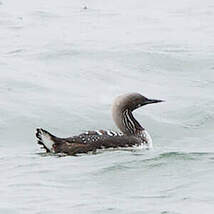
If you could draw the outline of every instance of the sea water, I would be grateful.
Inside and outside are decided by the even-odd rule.
[[[69,0],[39,0],[35,1],[23,0],[0,0],[0,172],[0,214],[56,214],[60,213],[85,214],[202,214],[214,214],[214,101],[213,97],[214,87],[214,2],[210,0],[182,0],[178,1],[166,0],[83,0],[79,1]],[[95,154],[72,157],[61,157],[45,154],[36,143],[34,132],[36,127],[41,127],[60,137],[68,137],[88,130],[101,129],[117,129],[111,118],[111,103],[116,96],[128,92],[138,92],[150,98],[165,99],[164,103],[149,105],[137,110],[134,114],[138,121],[147,129],[153,140],[153,149],[147,150],[139,149],[102,151]]]

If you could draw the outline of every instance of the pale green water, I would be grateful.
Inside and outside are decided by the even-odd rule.
[[[214,3],[210,0],[201,1],[189,0],[173,1],[163,0],[158,2],[141,0],[127,1],[105,1],[91,0],[79,2],[66,0],[58,1],[2,1],[0,5],[0,131],[1,138],[0,153],[0,213],[42,213],[113,214],[190,214],[212,214],[214,210],[214,144],[214,102],[213,98],[214,84],[214,30],[213,26],[214,14]],[[150,150],[127,150],[106,151],[93,155],[85,155],[77,157],[60,157],[44,155],[36,144],[34,133],[36,127],[42,127],[59,136],[67,136],[99,128],[117,130],[111,118],[111,102],[117,95],[133,91],[141,93],[148,97],[167,100],[164,104],[151,105],[136,111],[135,116],[151,134],[154,148]],[[87,5],[88,9],[84,11],[83,6]]]

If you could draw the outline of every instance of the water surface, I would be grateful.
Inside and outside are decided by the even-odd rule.
[[[116,1],[91,0],[81,1],[33,1],[22,0],[15,2],[11,0],[0,0],[0,7],[0,133],[1,137],[0,150],[0,187],[1,191],[0,202],[0,213],[13,214],[77,213],[140,214],[179,214],[200,213],[212,214],[214,210],[214,175],[213,171],[214,161],[213,131],[214,123],[214,103],[213,99],[214,83],[214,30],[213,26],[214,14],[214,3],[210,0],[182,0],[178,2],[166,0],[156,1],[152,0]],[[152,135],[154,148],[150,150],[112,150],[98,153],[94,155],[83,155],[76,157],[60,157],[52,155],[45,155],[36,144],[34,133],[35,127],[42,127],[59,136],[68,136],[89,130],[102,128],[117,130],[111,118],[110,104],[117,95],[132,91],[139,92],[151,98],[163,99],[167,102],[142,108],[135,112],[135,116]]]

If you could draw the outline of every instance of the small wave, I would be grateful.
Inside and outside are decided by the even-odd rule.
[[[167,195],[141,195],[139,196],[134,196],[130,198],[139,199],[162,199],[170,197]]]
[[[63,153],[56,153],[58,154],[50,152],[49,153],[45,152],[40,152],[36,153],[36,154],[42,157],[54,157],[58,158],[63,157],[67,157],[67,155]]]
[[[59,48],[53,49],[49,49],[49,47],[47,47],[44,52],[35,53],[35,57],[37,57],[41,60],[45,60],[43,61],[50,60],[59,60],[69,57],[69,58],[71,57],[75,57],[81,54],[80,53],[79,51],[72,48],[66,47],[68,48],[57,49]]]
[[[16,49],[14,50],[9,51],[5,54],[8,56],[15,56],[20,55],[24,52],[26,51],[23,49]]]
[[[150,161],[167,160],[196,160],[201,157],[207,156],[214,155],[214,153],[200,152],[192,152],[188,153],[184,152],[165,152],[167,153],[162,153],[158,155],[158,157],[151,158],[149,159],[145,159],[144,162]]]
[[[39,10],[35,12],[31,15],[42,18],[59,18],[60,16],[56,14],[50,12]]]
[[[115,165],[103,168],[102,171],[102,173],[106,173],[107,171],[107,173],[117,171],[125,170],[126,169],[130,169],[131,167],[123,165],[124,164],[117,164]]]

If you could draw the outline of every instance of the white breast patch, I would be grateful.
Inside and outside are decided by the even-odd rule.
[[[145,130],[143,131],[143,135],[146,141],[147,141],[148,147],[148,148],[152,148],[152,139],[149,133]]]

